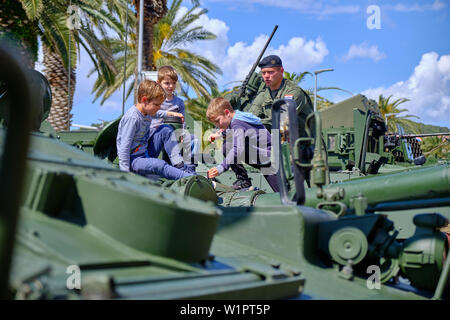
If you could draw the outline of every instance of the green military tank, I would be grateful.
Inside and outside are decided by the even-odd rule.
[[[278,179],[282,187],[280,193],[266,193],[262,191],[233,192],[223,189],[219,196],[211,182],[198,175],[165,185],[158,181],[119,171],[108,159],[112,155],[105,151],[103,160],[61,141],[51,133],[30,132],[34,118],[33,111],[41,108],[37,87],[43,87],[43,81],[30,76],[18,65],[10,51],[2,48],[0,52],[2,96],[9,98],[1,107],[11,111],[0,131],[1,160],[1,275],[0,287],[2,298],[11,299],[392,299],[447,299],[450,259],[446,259],[449,246],[448,238],[442,231],[448,224],[450,169],[444,165],[431,174],[427,193],[422,189],[410,196],[406,190],[399,196],[382,194],[379,198],[361,187],[327,189],[321,152],[316,152],[312,161],[311,178],[317,187],[306,190],[301,168],[310,164],[302,155],[295,116],[289,116],[289,140],[279,144],[281,152],[272,161],[279,161]],[[279,100],[274,105],[274,129],[280,128],[280,111],[282,107],[295,114],[295,106],[289,101]],[[385,214],[386,210],[394,211],[406,220],[393,221]],[[308,202],[321,198],[320,205]],[[405,180],[395,179],[400,185]],[[10,107],[20,105],[21,109]]]

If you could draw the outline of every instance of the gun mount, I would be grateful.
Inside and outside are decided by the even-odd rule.
[[[393,176],[376,177],[385,184],[381,197],[376,191],[374,195],[374,180],[369,185],[367,179],[353,180],[340,185],[357,187],[353,190],[337,185],[328,188],[329,192],[319,182],[319,188],[311,189],[306,194],[306,203],[301,167],[306,165],[300,161],[302,151],[301,144],[303,139],[291,134],[298,131],[298,122],[295,111],[295,104],[290,100],[277,100],[273,106],[273,129],[279,130],[281,106],[287,104],[289,112],[289,138],[291,164],[296,188],[288,192],[289,183],[286,177],[283,158],[286,154],[280,153],[280,168],[278,177],[281,188],[280,197],[283,204],[287,205],[304,204],[325,210],[331,207],[339,207],[339,212],[329,211],[331,216],[339,219],[318,222],[317,235],[318,245],[310,244],[309,250],[305,249],[305,253],[321,251],[321,262],[331,266],[337,262],[345,276],[350,276],[348,272],[362,275],[370,266],[377,265],[382,267],[381,282],[384,283],[399,275],[406,277],[411,283],[419,288],[429,290],[435,289],[435,295],[442,290],[442,284],[448,276],[448,261],[444,264],[450,245],[450,236],[440,232],[440,228],[448,225],[449,219],[439,214],[433,213],[418,214],[412,219],[416,229],[412,236],[401,241],[397,238],[399,231],[394,229],[394,223],[384,215],[366,214],[382,209],[384,205],[391,209],[388,204],[390,200],[404,200],[402,204],[396,203],[403,209],[408,209],[427,206],[416,199],[435,197],[437,202],[442,204],[442,210],[447,211],[450,201],[446,197],[450,188],[450,168],[430,168],[420,176],[406,176],[411,180],[407,181],[399,177]],[[404,184],[410,186],[418,194],[412,194],[405,189],[403,197],[398,192]],[[414,188],[414,181],[427,187]],[[315,144],[320,145],[321,138],[318,134]],[[312,254],[311,260],[317,259],[317,255]],[[315,179],[322,180],[319,175]],[[264,194],[258,197],[264,199]],[[413,205],[407,201],[414,201]],[[392,191],[396,188],[397,194]],[[325,195],[332,196],[327,199]]]

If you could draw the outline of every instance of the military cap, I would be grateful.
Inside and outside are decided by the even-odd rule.
[[[261,69],[263,68],[278,67],[282,67],[282,62],[280,58],[278,56],[274,55],[269,55],[262,59],[258,65]]]

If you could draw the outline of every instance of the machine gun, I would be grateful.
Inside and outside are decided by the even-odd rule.
[[[261,52],[258,57],[239,89],[234,89],[228,94],[224,97],[231,102],[231,104],[235,110],[242,110],[247,111],[245,107],[249,105],[258,91],[262,83],[262,77],[258,74],[254,72],[259,63],[278,26],[277,24],[273,30],[270,36]]]
[[[419,165],[425,163],[426,160],[422,151],[419,143],[416,138],[424,137],[443,136],[450,136],[450,132],[442,133],[413,134],[404,134],[403,129],[399,127],[399,133],[389,133],[385,135],[385,141],[384,145],[385,149],[390,151],[394,157],[396,161],[405,162],[412,162]],[[448,143],[449,139],[447,139],[444,143]]]
[[[264,53],[272,38],[278,27],[278,25],[276,25],[273,30],[269,38],[266,43],[257,59],[246,77],[239,90],[239,98],[242,98],[246,92],[247,86],[251,77],[256,69]]]
[[[387,135],[392,135],[396,136],[400,138],[410,138],[423,137],[440,136],[450,136],[450,132],[445,132],[447,133],[436,133],[418,134],[402,134],[404,135],[398,134],[389,134]]]

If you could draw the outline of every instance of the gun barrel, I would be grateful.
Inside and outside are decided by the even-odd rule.
[[[447,133],[436,133],[418,134],[406,134],[402,135],[396,134],[395,135],[401,138],[417,137],[421,137],[438,136],[450,136],[450,132],[445,132]]]
[[[244,95],[246,87],[251,76],[255,70],[259,63],[266,49],[270,42],[278,27],[276,24],[271,34],[262,50],[253,66],[252,67],[250,71],[246,77],[240,89],[239,96],[241,97]]]
[[[256,69],[257,66],[262,57],[262,56],[267,48],[267,47],[269,44],[278,27],[276,24],[270,36],[261,52],[259,56],[252,69]]]
[[[345,190],[345,196],[342,202],[349,206],[351,196],[356,195],[360,192],[367,197],[369,207],[374,207],[381,203],[400,201],[408,201],[422,199],[428,199],[447,198],[450,190],[450,165],[440,165],[437,166],[413,169],[392,174],[375,176],[365,179],[356,179],[329,185],[323,189],[340,187]],[[270,204],[281,203],[279,199],[279,193],[260,194],[255,200],[255,206],[266,206]],[[306,198],[305,205],[314,207],[323,200],[316,198],[317,188],[309,188],[305,190],[306,192]]]
[[[343,202],[350,206],[350,197],[360,192],[367,197],[369,206],[373,206],[379,203],[394,201],[401,201],[447,197],[450,189],[450,165],[440,165],[431,167],[417,168],[388,175],[382,175],[376,176],[366,179],[357,179],[331,185],[329,187],[342,187],[345,191],[345,197]],[[312,193],[308,195],[311,202],[307,205],[315,206],[319,200],[315,199],[314,195],[316,191],[314,187],[307,190]]]

